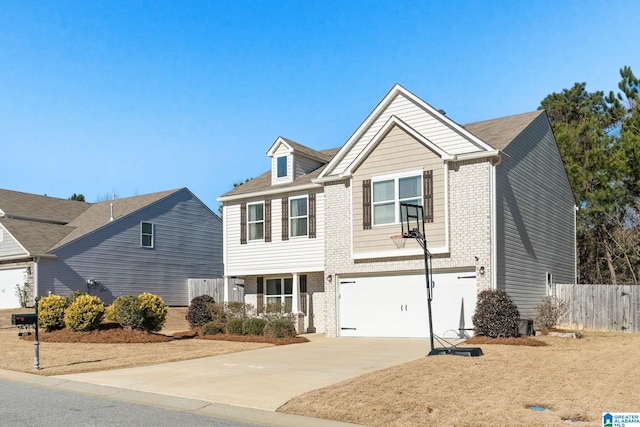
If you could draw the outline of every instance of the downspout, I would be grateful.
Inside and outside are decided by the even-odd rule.
[[[497,289],[497,167],[502,163],[502,156],[497,156],[497,161],[492,161],[491,164],[491,201],[490,213],[491,217],[491,242],[490,246],[491,266],[491,281],[490,286],[493,290]]]

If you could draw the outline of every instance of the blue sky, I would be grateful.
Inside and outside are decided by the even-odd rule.
[[[588,90],[616,90],[621,66],[628,65],[640,75],[639,1],[331,1],[24,1],[0,0],[0,188],[64,198],[82,192],[90,202],[104,200],[112,193],[122,197],[186,187],[217,213],[219,195],[231,189],[233,184],[265,172],[270,166],[265,153],[279,135],[317,149],[341,146],[396,82],[402,85],[461,124],[535,110],[545,96],[584,81]]]

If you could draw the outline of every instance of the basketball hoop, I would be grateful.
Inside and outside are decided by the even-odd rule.
[[[394,235],[390,236],[391,239],[398,249],[404,248],[405,247],[406,239],[403,235],[399,234]]]

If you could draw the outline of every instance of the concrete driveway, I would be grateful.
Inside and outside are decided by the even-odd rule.
[[[293,397],[367,373],[425,357],[429,344],[427,339],[361,338],[327,338],[321,335],[312,335],[309,343],[273,347],[158,365],[88,373],[56,376],[61,380],[92,384],[222,404],[274,411]]]

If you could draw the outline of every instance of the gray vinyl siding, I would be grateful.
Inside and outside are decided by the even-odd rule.
[[[294,180],[299,178],[304,175],[316,169],[323,164],[317,161],[318,160],[313,160],[306,157],[294,154],[292,157],[293,161],[294,175]]]
[[[497,168],[496,185],[497,211],[497,287],[506,291],[514,299],[522,314],[532,313],[546,292],[546,272],[552,272],[555,283],[575,283],[575,263],[574,200],[560,155],[546,116],[542,114],[509,145],[504,150],[511,158],[502,162]]]
[[[39,263],[39,293],[44,296],[49,292],[64,295],[76,289],[87,290],[86,283],[87,278],[94,278],[100,282],[100,289],[92,292],[100,297],[107,304],[120,295],[150,292],[161,296],[167,305],[181,306],[188,305],[187,279],[202,277],[223,277],[222,254],[222,220],[185,189],[130,215],[112,222],[92,233],[55,250],[56,259],[42,259]],[[154,248],[141,247],[140,225],[142,221],[154,223]]]
[[[0,257],[9,257],[23,255],[28,255],[25,251],[13,237],[0,225],[0,232],[1,236],[0,241]]]

